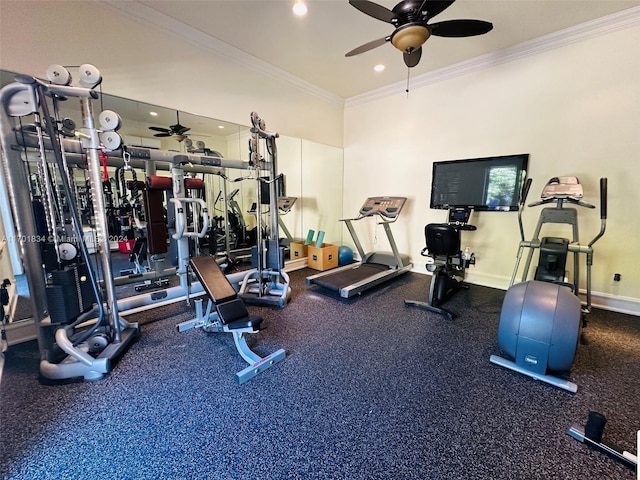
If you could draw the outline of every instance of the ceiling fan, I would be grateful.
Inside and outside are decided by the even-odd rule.
[[[346,53],[346,57],[357,55],[373,49],[390,41],[399,50],[403,52],[403,59],[408,68],[414,67],[419,63],[422,52],[422,46],[428,39],[432,35],[444,37],[465,37],[485,34],[494,28],[492,23],[480,20],[462,19],[445,21],[428,24],[431,19],[453,4],[455,0],[442,1],[438,0],[403,0],[390,10],[383,6],[367,0],[348,0],[351,5],[362,12],[376,19],[392,24],[395,28],[391,35],[366,43]]]
[[[154,137],[172,137],[180,142],[187,138],[186,132],[188,132],[192,128],[181,125],[179,119],[179,113],[180,112],[176,111],[177,120],[176,124],[168,126],[169,128],[158,127],[152,126],[147,128],[160,133],[154,134]]]

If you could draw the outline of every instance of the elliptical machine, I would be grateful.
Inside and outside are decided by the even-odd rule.
[[[584,192],[577,177],[554,177],[547,182],[541,195],[541,200],[528,205],[530,207],[546,204],[555,203],[555,208],[543,208],[532,240],[525,241],[522,220],[522,211],[532,180],[527,179],[522,192],[518,217],[521,236],[515,267],[503,302],[499,324],[498,341],[501,347],[514,361],[493,355],[489,358],[491,362],[574,393],[577,391],[577,384],[549,374],[547,372],[567,372],[573,364],[581,327],[586,322],[585,317],[591,310],[591,268],[593,260],[593,245],[603,236],[606,227],[607,207],[607,178],[600,178],[600,211],[601,225],[599,233],[586,245],[580,245],[578,237],[578,216],[576,208],[568,208],[563,205],[569,203],[591,209],[596,207],[581,200]],[[544,223],[571,224],[573,236],[571,240],[555,237],[538,238]],[[586,305],[579,300],[579,269],[581,253],[586,255]],[[568,283],[565,269],[568,252],[574,254],[573,281]],[[527,280],[534,250],[539,250],[539,260],[533,280]],[[520,284],[514,284],[524,249],[529,249]]]
[[[425,228],[426,247],[421,250],[421,255],[430,258],[425,268],[432,273],[428,302],[405,300],[405,306],[416,306],[442,315],[451,320],[456,318],[457,314],[445,309],[440,306],[449,299],[461,288],[468,289],[469,287],[464,281],[466,269],[471,265],[475,264],[475,256],[466,248],[461,251],[461,234],[462,230],[471,231],[476,231],[476,226],[468,224],[472,209],[464,208],[451,208],[448,213],[448,222],[427,224]]]

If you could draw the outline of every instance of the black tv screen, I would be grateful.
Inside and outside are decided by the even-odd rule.
[[[529,154],[517,154],[513,155],[435,162],[433,163],[431,196],[430,207],[434,209],[465,208],[471,208],[478,211],[514,211],[518,209],[521,188],[526,176]]]
[[[270,177],[261,177],[266,181],[260,182],[261,194],[261,202],[264,206],[270,204],[270,183],[267,183]],[[285,177],[281,174],[276,180],[276,186],[277,196],[280,197],[286,196],[285,187]]]

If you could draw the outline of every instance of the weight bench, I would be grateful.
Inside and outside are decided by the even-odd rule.
[[[259,356],[249,348],[243,335],[245,333],[258,333],[264,318],[250,315],[243,300],[238,297],[237,293],[212,256],[202,256],[189,259],[189,264],[209,298],[204,313],[202,306],[202,299],[195,300],[196,312],[196,318],[177,325],[178,332],[182,332],[192,328],[201,328],[207,332],[221,332],[232,333],[237,350],[249,366],[237,373],[236,377],[240,385],[271,366],[285,359],[285,349],[280,349],[264,358]]]

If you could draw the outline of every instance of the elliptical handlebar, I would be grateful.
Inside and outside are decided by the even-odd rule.
[[[608,192],[607,188],[608,184],[608,178],[604,177],[600,179],[600,203],[601,219],[606,221],[607,215],[607,200]]]
[[[521,238],[521,241],[525,241],[524,227],[522,221],[522,213],[530,188],[532,184],[532,178],[526,178],[522,188],[521,193],[518,211],[518,220]]]
[[[608,185],[608,180],[605,176],[600,179],[600,210],[601,226],[600,230],[596,236],[589,242],[588,246],[589,248],[599,240],[604,234],[606,229],[607,209]]]
[[[521,191],[521,196],[519,204],[521,207],[524,206],[527,197],[532,183],[532,178],[526,178]]]

